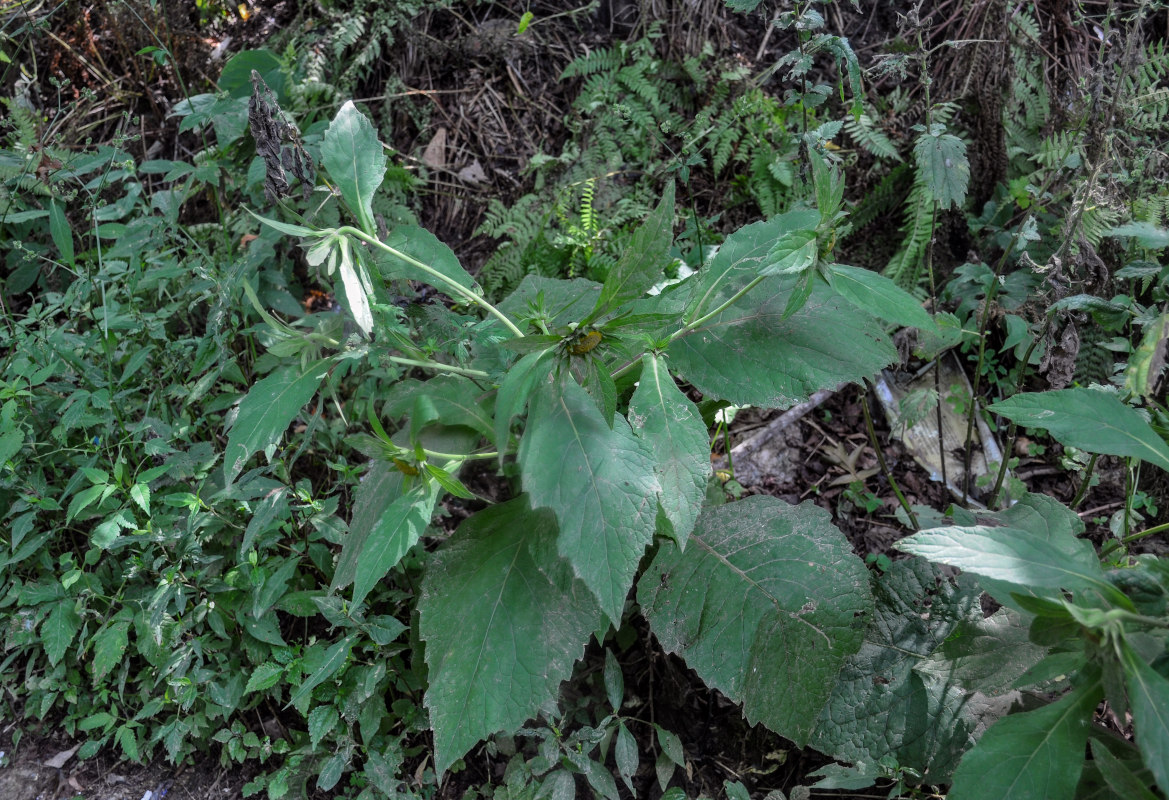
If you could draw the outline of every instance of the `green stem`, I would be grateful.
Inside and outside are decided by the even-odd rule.
[[[878,458],[879,465],[899,502],[909,519],[914,530],[920,530],[920,524],[917,518],[888,466],[878,440],[870,411],[868,393],[866,389],[865,395],[861,399],[861,404],[870,441]]]
[[[436,459],[443,459],[449,461],[482,460],[493,459],[499,456],[499,452],[493,452],[470,454],[452,454],[433,451],[423,448],[422,452],[426,457]]]
[[[486,379],[490,377],[487,372],[455,366],[433,361],[411,359],[389,355],[388,360],[401,365],[447,372],[473,378]]]
[[[988,509],[993,510],[996,508],[998,497],[1009,468],[1010,454],[1014,452],[1017,428],[1016,423],[1012,421],[1010,424],[1007,439],[1007,446],[1004,452],[996,480],[991,494],[987,504]]]
[[[336,234],[353,236],[421,270],[445,285],[455,294],[466,301],[481,307],[501,321],[518,339],[525,335],[509,318],[487,300],[471,291],[432,267],[382,242],[374,236],[351,226],[343,226],[334,230]]]
[[[717,316],[735,303],[753,289],[768,276],[757,276],[749,282],[729,299],[707,314],[686,324],[668,338],[669,343],[693,331],[711,319]]]
[[[1010,454],[1014,452],[1016,444],[1017,424],[1012,421],[1010,425],[1003,457],[995,484],[988,503],[988,508],[994,509],[1009,466]],[[1017,389],[1022,386],[1027,366],[1037,345],[1046,335],[1051,323],[1052,317],[1050,313],[1045,319],[1044,325],[1038,334],[1031,341],[1020,362],[1013,384]],[[974,403],[972,397],[972,409]]]
[[[1099,557],[1102,559],[1108,555],[1113,551],[1123,546],[1147,537],[1153,535],[1169,530],[1169,523],[1164,523],[1140,532],[1134,533],[1119,539],[1115,539],[1109,542],[1100,552]]]
[[[1069,507],[1074,510],[1082,503],[1091,487],[1091,479],[1098,456],[1098,454],[1092,454],[1084,473],[1084,477],[1078,490]]]

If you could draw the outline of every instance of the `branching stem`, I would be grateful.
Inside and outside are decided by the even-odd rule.
[[[432,267],[382,242],[378,238],[351,226],[343,226],[334,230],[336,234],[353,236],[423,271],[444,285],[452,292],[468,302],[480,306],[498,319],[519,339],[525,335],[506,315],[484,298],[463,286]]]

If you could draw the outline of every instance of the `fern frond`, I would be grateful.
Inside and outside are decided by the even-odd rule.
[[[334,59],[339,59],[349,47],[353,46],[362,36],[365,32],[367,19],[362,13],[355,13],[350,15],[342,16],[333,26],[328,37],[330,41]]]
[[[1032,157],[1033,161],[1044,169],[1051,169],[1063,167],[1072,168],[1079,166],[1082,162],[1083,156],[1083,137],[1082,132],[1067,130],[1055,132],[1043,139],[1037,151]]]
[[[602,72],[611,72],[621,67],[625,59],[624,47],[598,49],[579,57],[567,65],[560,77],[562,81],[569,78],[587,76]]]
[[[886,266],[883,274],[908,291],[916,289],[922,273],[923,257],[930,237],[933,218],[929,192],[925,182],[918,178],[915,182],[906,200],[905,221],[902,227],[903,238],[898,251]]]
[[[863,113],[858,119],[849,118],[844,121],[844,128],[856,144],[862,149],[879,158],[897,161],[902,160],[897,147],[884,132],[877,128],[871,117]]]
[[[1163,188],[1159,194],[1146,196],[1133,201],[1132,216],[1134,221],[1144,222],[1161,227],[1169,224],[1169,196]]]
[[[1122,212],[1103,203],[1086,205],[1079,221],[1080,227],[1080,233],[1084,240],[1094,248],[1098,247],[1106,231],[1119,223]]]
[[[724,127],[720,130],[716,130],[712,136],[713,145],[712,168],[716,176],[721,174],[733,155],[735,146],[739,141],[743,131],[737,127]]]
[[[11,132],[7,138],[7,147],[15,152],[27,153],[38,140],[38,121],[34,112],[17,102],[15,98],[0,98],[0,102],[7,110],[7,122]]]

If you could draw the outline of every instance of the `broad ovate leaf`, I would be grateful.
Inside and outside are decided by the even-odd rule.
[[[393,386],[382,410],[386,417],[395,419],[411,414],[420,398],[425,400],[435,416],[448,426],[464,426],[475,430],[487,438],[492,438],[494,427],[490,403],[485,401],[484,390],[468,378],[456,375],[443,375],[424,381],[412,380],[401,381]]]
[[[1073,388],[1037,393],[1021,393],[989,406],[989,410],[1022,426],[1046,429],[1059,443],[1089,452],[1142,459],[1169,471],[1169,446],[1153,429],[1138,412],[1114,395],[1104,391],[1081,388]]]
[[[357,215],[362,230],[372,236],[376,231],[372,208],[372,199],[384,176],[386,169],[386,156],[376,131],[368,118],[356,109],[352,101],[347,101],[341,108],[325,132],[321,145],[321,160],[352,212]]]
[[[963,618],[941,647],[913,667],[923,676],[944,681],[971,691],[978,691],[991,697],[1005,693],[1032,667],[1039,663],[1047,653],[1045,648],[1030,641],[1027,623],[1018,612],[1004,606],[988,617],[983,617],[980,606],[977,614]]]
[[[816,231],[805,230],[789,231],[775,243],[767,254],[766,264],[759,274],[764,275],[798,274],[803,272],[815,264],[818,255]]]
[[[965,756],[955,772],[947,800],[983,800],[987,798],[1006,800],[1070,800],[1073,796],[1083,768],[1085,747],[1093,712],[1102,695],[1099,682],[1081,686],[1059,700],[1036,710],[1009,715],[997,721]]]
[[[974,526],[951,526],[921,531],[899,541],[896,546],[902,550],[991,580],[1009,590],[1026,594],[1031,590],[1045,590],[1045,596],[1054,597],[1062,590],[1102,590],[1111,593],[1111,586],[1107,583],[1092,544],[1085,540],[1075,540],[1065,545],[1031,535],[1025,530],[1008,527]],[[997,600],[1001,590],[993,593]]]
[[[496,445],[501,463],[510,446],[510,433],[512,420],[523,412],[526,407],[532,391],[548,374],[553,365],[553,351],[549,349],[526,354],[509,369],[498,389],[495,406],[494,432]]]
[[[603,616],[591,593],[572,573],[568,564],[556,555],[556,521],[550,510],[531,510],[525,496],[477,513],[465,521],[428,564],[419,603],[419,630],[425,642],[430,684],[425,699],[434,733],[436,769],[440,774],[478,742],[495,732],[515,730],[542,711],[554,711],[561,681],[570,677],[572,666]]]
[[[463,267],[450,247],[441,241],[430,231],[415,225],[397,225],[385,240],[385,244],[402,254],[426,265],[440,273],[451,282],[467,289],[474,288],[474,279]],[[440,280],[406,260],[376,248],[378,265],[386,279],[408,279],[428,284],[451,296],[449,288]]]
[[[944,126],[935,124],[918,138],[914,146],[914,154],[920,176],[931,194],[944,211],[952,205],[961,207],[965,199],[970,177],[970,167],[966,152],[966,144],[956,136],[944,133]]]
[[[564,280],[532,274],[526,276],[515,290],[499,303],[498,308],[513,318],[528,316],[529,309],[534,305],[540,305],[550,318],[550,327],[554,328],[564,326],[584,318],[589,309],[596,306],[602,289],[601,285],[583,278]]]
[[[814,230],[820,221],[819,211],[809,209],[800,209],[779,215],[769,220],[747,225],[728,236],[710,262],[693,278],[688,281],[691,295],[688,307],[688,318],[694,319],[712,310],[766,270],[770,262],[772,248],[790,234],[797,231]]]
[[[429,523],[440,488],[437,484],[421,485],[418,476],[409,480],[396,466],[385,461],[376,460],[356,488],[352,516],[329,590],[334,592],[354,584],[353,603],[358,604],[416,542]],[[479,436],[468,428],[435,426],[426,431],[421,439],[424,446],[441,452],[456,453],[470,452]],[[408,431],[402,430],[393,435],[393,443],[404,447],[408,442]]]
[[[983,622],[980,601],[981,589],[970,576],[951,577],[921,558],[895,562],[886,574],[871,578],[876,611],[859,651],[847,659],[828,703],[817,721],[811,746],[839,759],[856,763],[874,763],[890,759],[930,776],[932,781],[944,781],[983,729],[1008,709],[1013,697],[991,698],[964,684],[953,673],[967,664],[962,659],[978,646],[969,633]],[[1012,659],[1011,674],[1017,674],[1031,661],[1030,651],[1025,658]]]
[[[665,650],[678,654],[708,684],[742,705],[748,721],[757,722],[803,746],[810,738],[816,718],[827,703],[845,659],[859,649],[873,609],[867,571],[845,538],[832,524],[828,513],[808,502],[795,507],[769,496],[753,496],[738,502],[702,511],[685,551],[666,541],[639,582],[638,600],[654,634]]]
[[[817,391],[868,377],[897,359],[896,350],[876,320],[855,309],[827,285],[817,281],[806,302],[793,315],[783,317],[799,277],[776,276],[764,280],[724,312],[671,344],[668,350],[672,369],[707,395],[740,404],[783,409],[804,401]],[[716,297],[709,304],[715,308]]]
[[[72,643],[81,626],[81,619],[75,608],[76,602],[73,598],[64,598],[55,603],[51,611],[40,625],[40,639],[50,664],[56,666]]]
[[[660,503],[670,529],[667,533],[683,548],[701,510],[707,481],[711,472],[709,435],[697,407],[675,384],[667,369],[663,357],[646,354],[643,358],[641,378],[629,405],[629,422],[634,431],[648,445],[655,462],[655,472],[661,485]]]
[[[277,442],[304,405],[313,397],[329,370],[331,359],[321,359],[303,370],[294,366],[281,367],[255,384],[239,404],[239,410],[230,428],[224,458],[225,484],[230,485],[253,453],[264,450],[270,458]]]
[[[416,544],[429,523],[438,497],[442,492],[442,488],[435,480],[424,484],[417,482],[411,491],[396,498],[381,515],[366,537],[365,542],[355,566],[352,601],[355,605],[363,601],[371,589],[397,564],[410,548]]]
[[[532,397],[526,430],[517,452],[524,489],[529,493],[533,507],[552,509],[559,524],[558,549],[597,598],[611,621],[618,623],[639,562],[655,532],[660,484],[655,474],[655,462],[646,443],[634,434],[625,418],[616,413],[611,428],[591,397],[574,381],[567,377],[541,385]]]

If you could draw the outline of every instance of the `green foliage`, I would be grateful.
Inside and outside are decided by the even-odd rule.
[[[802,745],[810,738],[815,718],[828,701],[844,660],[858,650],[872,611],[865,569],[824,511],[809,504],[791,506],[770,497],[752,497],[703,512],[684,552],[672,545],[663,545],[639,583],[638,600],[664,649],[680,654],[705,682],[743,705],[745,716]],[[712,615],[706,609],[724,609]]]
[[[659,57],[652,38],[596,49],[568,64],[561,80],[580,80],[570,123],[573,136],[559,156],[539,155],[528,167],[542,191],[522,196],[511,209],[491,200],[478,233],[504,239],[479,274],[485,290],[494,295],[515,287],[526,274],[602,279],[629,244],[633,223],[643,219],[660,187],[660,175],[674,173],[686,184],[700,171],[727,184],[734,204],[752,203],[768,218],[786,210],[794,198],[798,141],[790,129],[789,110],[764,91],[746,81],[744,72],[713,60],[710,48],[678,64]],[[709,244],[717,240],[711,231],[701,233]]]
[[[1136,726],[1136,748],[1127,747],[1126,764],[1110,763],[1111,781],[1150,782],[1133,758],[1135,748],[1155,781],[1164,786],[1164,756],[1169,739],[1162,719],[1169,697],[1169,682],[1150,665],[1163,659],[1165,572],[1158,559],[1144,559],[1106,573],[1089,542],[1075,537],[1083,528],[1076,515],[1047,499],[1027,502],[1038,514],[1004,512],[999,518],[920,532],[901,541],[899,548],[956,567],[977,578],[988,593],[1002,604],[1018,609],[1029,626],[1028,639],[1049,653],[1013,682],[1023,688],[1052,679],[1071,685],[1072,691],[1056,701],[1030,711],[1013,714],[995,723],[963,760],[954,774],[951,797],[1073,797],[1079,781],[1087,738],[1102,735],[1090,724],[1098,704],[1105,697],[1113,707],[1131,708]],[[1060,512],[1071,522],[1059,523]]]
[[[817,330],[842,302],[818,273],[819,239],[831,236],[840,201],[839,181],[822,162],[817,187],[822,212],[794,212],[734,233],[706,269],[662,295],[643,296],[658,281],[672,238],[674,200],[672,184],[600,287],[580,281],[527,281],[498,307],[467,290],[447,272],[410,260],[430,284],[486,311],[477,359],[506,365],[508,349],[528,354],[499,377],[497,420],[472,423],[480,436],[495,440],[470,450],[427,440],[427,433],[455,423],[461,411],[441,409],[440,377],[411,389],[410,425],[395,442],[370,418],[381,443],[371,452],[384,467],[363,493],[341,553],[334,588],[343,587],[369,565],[367,582],[354,588],[355,609],[379,578],[393,573],[434,508],[434,499],[454,484],[434,480],[436,474],[453,475],[467,458],[516,456],[523,495],[471,516],[428,564],[420,609],[430,675],[427,697],[440,771],[454,763],[471,745],[499,730],[512,730],[553,703],[554,690],[603,618],[619,624],[642,557],[657,531],[683,543],[701,535],[705,544],[693,553],[719,547],[719,525],[691,534],[705,497],[708,445],[697,410],[674,385],[665,363],[646,350],[647,334],[668,348],[671,363],[711,397],[742,392],[742,378],[758,370],[726,360],[730,351],[752,351],[769,362],[763,401],[781,407],[823,387],[868,374],[893,358],[893,350],[871,318],[854,307],[859,338],[874,344],[861,352]],[[785,596],[793,620],[787,632],[760,630],[760,648],[784,647],[801,688],[797,693],[745,695],[749,713],[792,735],[809,736],[808,722],[826,700],[841,660],[859,646],[865,610],[826,597],[812,603],[778,572],[763,598]],[[824,518],[811,528],[803,521],[781,531],[762,528],[772,548],[823,549],[823,556],[799,556],[847,573],[849,583],[863,588],[861,562],[841,550],[839,534]],[[355,237],[388,254],[396,249],[352,227],[309,231],[266,220],[276,230],[342,250],[344,237]],[[649,370],[626,409],[615,386],[632,354]],[[730,514],[745,535],[776,515],[772,507],[744,502]],[[726,575],[704,578],[703,585],[733,593],[744,565]],[[653,625],[677,625],[698,615],[669,603],[675,622],[654,611]],[[441,375],[452,367],[435,354],[415,363]],[[799,242],[799,263],[775,250],[775,240]],[[263,403],[272,393],[257,383],[242,404]],[[518,651],[507,643],[557,637],[546,646]],[[510,427],[527,406],[526,423],[513,450]],[[792,281],[816,286],[793,308]],[[377,144],[372,141],[353,150],[353,162],[364,163]],[[401,540],[402,519],[421,513],[409,539]],[[744,679],[713,677],[708,679],[732,692]],[[665,422],[678,414],[694,421],[687,430]],[[516,684],[500,693],[498,675],[512,675]],[[760,687],[776,685],[775,673],[763,671]],[[483,380],[473,358],[465,374]],[[853,292],[868,306],[864,281]],[[758,674],[759,668],[740,665],[741,676]],[[292,695],[293,705],[308,701],[304,690]],[[429,468],[439,458],[447,460],[439,474]],[[508,568],[483,570],[494,559]],[[334,648],[352,645],[352,633]],[[793,556],[775,555],[776,566]]]
[[[824,510],[761,496],[710,497],[711,440],[703,414],[731,403],[785,409],[821,390],[864,381],[899,358],[887,325],[914,326],[934,349],[977,340],[979,368],[994,393],[1015,393],[1052,319],[1090,320],[1123,367],[1110,376],[1121,393],[1078,388],[1002,396],[988,411],[1074,448],[1169,470],[1169,415],[1159,402],[1166,330],[1165,192],[1123,204],[1118,191],[1155,182],[1154,168],[1084,176],[1097,144],[1084,126],[1052,129],[1034,18],[1023,8],[1010,22],[1016,72],[1005,121],[1012,177],[971,226],[988,247],[1020,258],[961,265],[930,312],[915,298],[938,211],[964,208],[970,170],[954,104],[933,105],[909,155],[863,112],[858,59],[812,3],[774,20],[797,44],[771,68],[790,85],[782,99],[710,50],[674,63],[653,38],[593,50],[564,70],[576,89],[570,142],[529,166],[535,189],[509,208],[492,200],[480,232],[505,240],[477,277],[403,206],[413,180],[387,156],[373,124],[351,101],[319,120],[317,103],[349,96],[424,4],[355,2],[328,6],[317,47],[238,53],[210,92],[178,103],[179,126],[202,145],[187,161],[136,161],[121,140],[87,150],[40,144],[42,120],[10,98],[0,165],[6,315],[0,333],[0,632],[6,709],[86,737],[82,758],[109,747],[127,759],[187,762],[209,749],[224,766],[252,761],[267,769],[244,790],[274,798],[320,792],[359,798],[430,796],[476,747],[509,761],[495,796],[568,797],[584,786],[606,799],[640,791],[650,748],[662,796],[686,756],[679,736],[626,710],[620,652],[606,648],[603,671],[572,675],[591,637],[607,648],[639,613],[659,643],[769,729],[855,766],[822,770],[818,788],[862,789],[884,776],[901,792],[952,779],[951,797],[1069,797],[1092,781],[1131,797],[1169,788],[1165,634],[1169,577],[1161,558],[1117,553],[1162,526],[1131,531],[1142,513],[1157,514],[1156,492],[1133,486],[1102,555],[1087,541],[1079,515],[1048,497],[1025,493],[1007,510],[918,510],[927,527],[900,542],[912,560],[873,554],[871,574]],[[1153,152],[1163,120],[1164,47],[1151,46],[1115,90],[1130,152]],[[838,237],[901,209],[902,245],[884,275],[831,261]],[[1063,293],[1065,257],[1111,238],[1129,255],[1114,295]],[[888,173],[849,215],[838,136],[842,131]],[[724,202],[766,217],[716,237],[695,209],[694,188],[707,182]],[[1092,718],[1100,699],[1135,728],[1135,743],[1108,736]],[[305,282],[338,290],[339,309],[304,315]],[[1010,715],[1017,688],[1037,688],[1055,701]],[[441,302],[399,307],[407,281],[443,294]],[[267,124],[249,99],[253,69],[271,89]],[[858,480],[843,497],[873,512],[882,502]],[[817,59],[838,67],[837,86],[817,82]],[[210,197],[219,219],[185,223]],[[846,119],[831,117],[845,83],[852,96]],[[983,329],[990,309],[1001,311],[1002,332]],[[1003,606],[986,616],[983,592]]]

